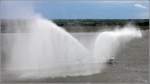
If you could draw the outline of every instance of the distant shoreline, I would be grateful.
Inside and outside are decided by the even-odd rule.
[[[118,25],[120,29],[121,28],[126,25],[129,24],[131,24],[143,30],[145,30],[149,29],[149,19],[54,19],[56,20],[51,20],[59,26],[63,27],[66,31],[71,32],[96,32],[100,30],[111,29],[113,29],[117,27]],[[23,24],[27,24],[28,22],[28,20],[24,20],[20,19],[22,20],[8,19],[10,20],[6,19],[0,19],[0,26],[1,32],[4,32],[2,33],[6,32],[6,31],[5,27],[6,28],[8,24],[17,24],[15,23]],[[13,32],[13,28],[15,29],[15,25],[14,27],[11,27],[11,29],[7,29],[10,31],[8,32]],[[22,29],[23,30],[26,28]]]
[[[149,19],[57,19],[53,20],[56,24],[60,26],[65,27],[66,30],[72,32],[79,32],[81,30],[89,32],[94,31],[96,31],[102,28],[99,27],[107,28],[105,27],[110,27],[112,28],[118,26],[122,27],[128,24],[130,24],[134,25],[143,30],[145,30],[149,29]]]

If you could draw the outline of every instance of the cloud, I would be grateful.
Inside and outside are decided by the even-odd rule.
[[[134,4],[135,7],[146,9],[147,7],[141,4]]]

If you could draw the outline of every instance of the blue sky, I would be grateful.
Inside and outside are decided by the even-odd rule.
[[[53,19],[144,19],[148,18],[149,14],[149,4],[148,0],[129,0],[119,0],[110,1],[96,0],[84,0],[74,1],[64,0],[62,1],[53,1],[39,2],[37,7],[36,5],[36,11],[42,13],[42,15],[46,17],[46,18]]]
[[[37,1],[33,1],[31,2],[33,7],[34,8],[34,12],[40,13],[43,16],[49,19],[148,19],[149,17],[149,0],[41,0]],[[16,8],[24,6],[24,7],[28,7],[30,3],[30,2],[26,3],[21,2],[23,3],[16,3],[21,5],[17,7]],[[9,7],[12,8],[8,10],[13,10],[13,8]],[[22,10],[21,12],[23,13],[23,10],[21,9]],[[5,13],[4,10],[3,13]],[[5,15],[7,14],[2,14]]]

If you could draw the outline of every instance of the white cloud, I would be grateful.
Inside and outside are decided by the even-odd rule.
[[[141,8],[146,9],[147,7],[141,4],[134,4],[135,7],[137,7]]]

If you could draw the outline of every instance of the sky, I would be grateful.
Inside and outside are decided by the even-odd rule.
[[[15,16],[17,11],[12,10],[15,8],[21,8],[18,10],[22,10],[21,11],[22,14],[29,13],[28,10],[30,9],[30,12],[38,13],[39,14],[46,18],[51,19],[149,19],[149,7],[150,1],[148,0],[36,0],[29,0],[24,1],[22,0],[22,2],[17,3],[11,7],[8,7],[9,9],[6,13],[6,9],[7,7],[0,7],[1,14],[0,17],[3,17],[7,15],[7,13],[10,17],[10,15],[9,11],[13,11],[11,13],[13,16],[13,12]],[[12,0],[9,4],[13,3]],[[1,3],[2,6],[5,3]],[[24,8],[25,10],[20,9]],[[31,14],[27,14],[25,15],[29,15]],[[32,11],[31,8],[32,8],[33,8]],[[31,6],[32,3],[32,7]]]

